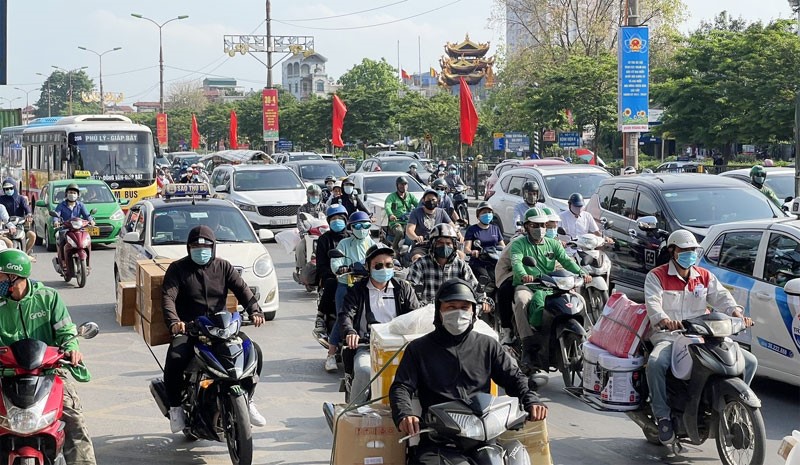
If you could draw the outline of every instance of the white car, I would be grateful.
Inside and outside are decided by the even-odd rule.
[[[396,181],[398,177],[403,176],[409,181],[408,189],[419,201],[426,189],[405,172],[374,172],[366,173],[358,172],[350,175],[349,178],[353,181],[361,199],[364,204],[373,216],[373,225],[380,226],[388,226],[388,219],[385,214],[385,200],[392,192],[396,192]]]
[[[699,265],[710,270],[732,294],[737,303],[744,307],[746,315],[752,318],[755,324],[751,329],[738,335],[736,339],[751,350],[758,360],[758,375],[800,386],[800,278],[800,253],[800,220],[787,218],[717,224],[711,227],[701,245],[705,251]]]
[[[764,184],[775,192],[777,196],[784,204],[785,210],[790,210],[791,206],[791,202],[794,196],[795,172],[795,168],[787,167],[766,167],[767,176]],[[719,174],[720,176],[736,178],[748,184],[751,184],[750,174],[750,168],[746,169],[740,169],[728,171]]]
[[[596,192],[601,181],[612,176],[605,169],[590,165],[580,165],[557,164],[518,168],[503,172],[494,188],[494,194],[490,197],[489,202],[494,211],[495,219],[505,236],[510,237],[515,233],[514,210],[522,200],[522,186],[529,181],[536,181],[540,188],[540,195],[547,206],[558,212],[565,211],[567,207],[567,200],[571,194],[577,192],[583,195],[586,201]]]
[[[295,227],[297,220],[297,212],[306,201],[306,187],[297,174],[286,166],[273,164],[242,164],[238,165],[222,165],[215,168],[210,178],[210,182],[215,191],[215,197],[227,199],[240,208],[255,229]]]
[[[114,262],[114,275],[116,284],[122,281],[136,281],[137,260],[156,258],[167,258],[178,259],[187,256],[186,243],[189,231],[194,227],[201,224],[210,225],[217,236],[216,255],[229,261],[239,272],[257,298],[267,320],[274,320],[279,304],[279,294],[276,272],[271,256],[261,241],[273,237],[269,230],[260,230],[258,236],[240,210],[224,199],[175,197],[167,199],[148,199],[140,201],[131,207],[116,242]]]

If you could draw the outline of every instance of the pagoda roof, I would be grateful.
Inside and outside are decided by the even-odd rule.
[[[446,43],[445,48],[446,53],[452,57],[465,56],[473,56],[480,57],[484,55],[488,52],[490,45],[489,43],[477,43],[470,40],[467,33],[463,42],[457,44],[449,42]]]
[[[448,72],[446,69],[440,75],[439,83],[448,86],[458,85],[462,76],[468,85],[473,85],[477,84],[486,76],[486,72],[482,70],[478,70],[467,74],[459,74]]]
[[[440,60],[441,69],[460,74],[480,69],[486,69],[494,64],[494,57],[487,59],[480,58],[466,59],[463,57],[456,59],[444,56]]]

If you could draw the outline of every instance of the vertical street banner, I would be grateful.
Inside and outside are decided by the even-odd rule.
[[[645,132],[649,130],[648,120],[649,98],[649,29],[645,27],[622,27],[618,48],[619,52],[618,69],[619,76],[618,101],[618,124],[621,132]]]
[[[168,125],[167,114],[163,113],[158,113],[156,119],[156,128],[158,144],[160,147],[164,147],[168,146]]]
[[[264,142],[279,141],[279,118],[278,95],[277,89],[264,89],[262,95],[263,121],[263,138]]]

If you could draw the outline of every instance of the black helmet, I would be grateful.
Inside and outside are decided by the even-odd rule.
[[[398,178],[397,176],[395,183],[396,185],[401,184],[409,184],[408,179],[404,176],[399,176]]]
[[[473,304],[477,304],[477,300],[471,285],[465,280],[458,278],[453,278],[442,283],[436,294],[435,298],[437,305],[441,302],[453,301],[458,300],[467,301]]]
[[[524,183],[522,189],[522,195],[523,199],[528,205],[532,206],[536,204],[539,200],[539,192],[540,190],[538,182],[532,180]]]
[[[537,181],[536,181],[530,180],[532,181],[528,181],[523,184],[522,189],[523,194],[526,192],[537,192],[537,194],[540,190],[540,187]]]
[[[430,186],[436,190],[445,190],[448,186],[447,182],[444,179],[438,178]]]
[[[579,193],[572,193],[568,199],[568,203],[571,207],[573,205],[579,207],[583,207],[584,205],[584,200],[583,196]]]
[[[336,177],[332,175],[329,175],[325,177],[324,182],[325,183],[331,182],[335,182],[336,181]]]
[[[78,193],[80,193],[80,189],[78,185],[75,183],[71,183],[66,187],[65,192],[74,191]]]
[[[384,254],[393,257],[395,256],[395,252],[392,248],[386,247],[381,244],[377,244],[370,246],[366,253],[365,260],[365,265],[368,267],[372,259],[378,255]]]

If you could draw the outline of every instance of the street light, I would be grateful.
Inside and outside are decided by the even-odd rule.
[[[47,83],[48,108],[48,117],[51,117],[51,99],[50,82],[50,78],[42,73],[37,72],[36,75],[44,77]]]
[[[796,96],[795,107],[795,126],[794,130],[795,148],[795,198],[800,197],[800,163],[797,162],[800,160],[800,89],[799,89]],[[800,36],[800,0],[788,0],[794,12],[798,15],[797,20],[798,36]]]
[[[18,90],[26,94],[26,108],[25,106],[26,113],[29,106],[29,93],[35,91],[39,89],[36,89],[26,90],[19,87],[15,87],[12,89]]]
[[[55,69],[64,73],[68,74],[69,86],[69,101],[68,105],[69,109],[69,116],[73,115],[72,107],[73,101],[72,76],[73,73],[77,71],[83,70],[88,68],[88,66],[79,67],[71,70],[67,70],[54,65],[50,65]]]
[[[0,97],[1,100],[8,102],[8,107],[10,110],[12,102],[15,102],[13,101],[18,100],[22,97],[16,97],[12,99],[7,98],[3,97]]]
[[[186,19],[190,16],[186,15],[181,15],[166,21],[160,24],[155,21],[140,14],[136,14],[132,13],[131,16],[149,21],[158,27],[159,31],[159,63],[160,75],[159,79],[160,87],[160,97],[159,101],[160,105],[160,112],[164,114],[164,67],[163,56],[162,33],[162,28],[167,24],[173,21]]]
[[[105,98],[103,90],[102,67],[102,56],[108,53],[115,51],[121,50],[123,47],[116,47],[105,51],[101,53],[87,48],[86,47],[78,46],[79,49],[89,52],[93,53],[98,56],[99,60],[99,88],[100,96],[101,114],[105,114]]]

